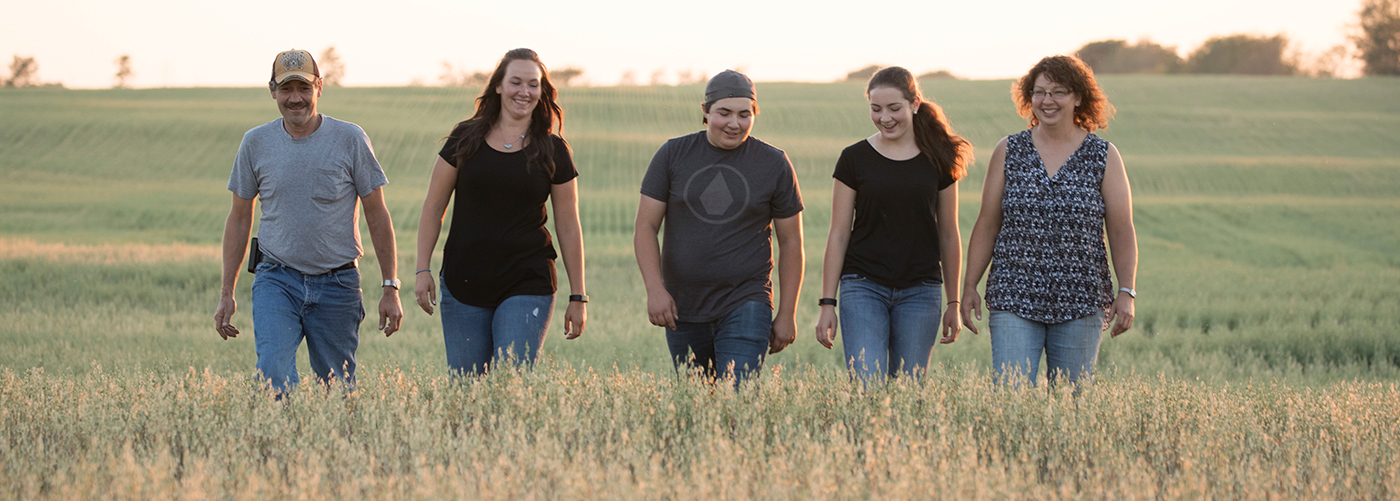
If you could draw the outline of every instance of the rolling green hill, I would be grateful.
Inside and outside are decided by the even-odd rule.
[[[1324,80],[1294,78],[1109,76],[1101,82],[1119,113],[1103,135],[1123,151],[1132,183],[1141,253],[1137,326],[1125,337],[1103,343],[1103,366],[1176,376],[1229,379],[1259,377],[1320,381],[1357,377],[1390,379],[1400,375],[1400,102],[1400,79]],[[0,275],[0,366],[84,372],[94,360],[106,366],[211,367],[224,371],[250,370],[254,353],[249,340],[220,342],[209,326],[218,286],[217,247],[230,196],[224,185],[243,131],[277,117],[275,105],[263,89],[173,89],[74,91],[40,89],[0,91]],[[580,169],[581,209],[588,255],[590,323],[583,339],[567,342],[552,334],[543,352],[571,363],[669,371],[660,330],[646,324],[643,293],[629,246],[640,178],[655,149],[666,139],[699,129],[701,87],[564,88],[560,97],[566,113],[565,133]],[[839,368],[839,353],[820,348],[811,338],[829,211],[830,173],[840,149],[872,133],[860,84],[762,83],[754,135],[788,151],[804,192],[807,269],[797,343],[773,362]],[[400,269],[411,269],[418,212],[439,141],[470,109],[476,88],[329,88],[320,102],[323,113],[358,123],[368,132],[391,182],[384,190],[398,230]],[[956,129],[976,144],[978,161],[960,187],[963,235],[972,229],[987,155],[1000,137],[1024,128],[1009,99],[1009,81],[925,81],[925,92],[943,106]],[[407,290],[405,331],[387,340],[366,329],[363,362],[443,368],[439,322],[414,308]],[[936,363],[987,365],[988,339],[965,332],[958,344],[934,350]],[[241,293],[240,324],[251,327],[245,293]],[[174,248],[190,251],[178,259],[161,259]],[[366,276],[377,276],[374,260],[365,258]]]

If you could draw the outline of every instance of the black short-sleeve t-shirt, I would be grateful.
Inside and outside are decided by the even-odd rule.
[[[557,256],[550,233],[545,227],[547,216],[545,205],[553,185],[566,183],[578,176],[567,143],[557,135],[549,136],[555,168],[551,177],[540,167],[527,167],[525,151],[499,152],[483,142],[472,156],[460,165],[455,165],[457,153],[462,146],[459,131],[454,131],[438,155],[458,169],[452,220],[444,252],[444,285],[455,299],[465,304],[481,307],[495,307],[508,297],[519,295],[551,295],[556,292],[557,282],[554,260]]]
[[[926,280],[942,282],[937,217],[938,192],[953,184],[954,180],[923,154],[904,160],[892,160],[882,155],[865,139],[843,150],[839,158],[833,177],[856,191],[855,212],[852,232],[843,263],[842,274],[858,274],[886,287],[901,288],[912,287]]]

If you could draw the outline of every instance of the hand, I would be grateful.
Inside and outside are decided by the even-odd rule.
[[[579,337],[583,332],[587,319],[586,303],[578,301],[570,301],[566,309],[564,326],[566,339],[574,339]]]
[[[379,304],[379,329],[384,332],[386,337],[390,336],[400,329],[403,313],[397,291],[391,287],[386,290]]]
[[[1109,313],[1112,326],[1111,337],[1115,337],[1131,328],[1135,315],[1135,310],[1134,299],[1125,292],[1120,292],[1112,305]]]
[[[654,292],[648,291],[647,304],[649,319],[653,325],[676,329],[676,323],[678,316],[678,310],[671,295],[663,289]]]
[[[221,297],[216,309],[215,318],[215,324],[216,330],[224,340],[235,337],[241,332],[230,323],[231,319],[236,311],[236,300],[231,296]]]
[[[966,287],[960,302],[960,313],[962,324],[975,334],[980,334],[980,332],[972,321],[974,315],[977,320],[982,320],[982,298],[973,287]]]
[[[960,312],[958,306],[962,305],[959,301],[958,305],[949,305],[947,306],[942,319],[942,338],[939,343],[948,344],[955,342],[962,327]]]
[[[416,301],[422,310],[431,316],[434,312],[434,307],[437,303],[436,299],[435,282],[430,273],[420,273],[415,275],[415,286],[414,290]]]
[[[822,305],[819,320],[816,326],[816,339],[820,344],[829,349],[833,348],[833,342],[836,336],[837,332],[838,319],[835,306],[827,305]]]
[[[783,314],[779,314],[772,324],[770,336],[770,348],[768,354],[776,354],[794,342],[796,337],[796,327],[795,316]]]

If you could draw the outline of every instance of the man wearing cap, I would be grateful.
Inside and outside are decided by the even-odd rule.
[[[283,117],[247,131],[241,141],[227,188],[234,194],[223,237],[222,291],[215,316],[216,330],[225,340],[240,334],[231,321],[236,309],[234,290],[250,233],[255,198],[261,201],[262,211],[252,259],[256,264],[252,298],[257,368],[279,394],[299,382],[295,361],[297,348],[305,338],[312,368],[320,382],[329,382],[332,376],[353,386],[359,325],[365,316],[357,262],[362,253],[356,208],[361,202],[383,277],[378,326],[387,336],[399,329],[402,312],[397,292],[395,235],[381,187],[388,182],[361,127],[316,112],[322,84],[316,63],[308,51],[292,50],[280,53],[274,60],[269,88]]]
[[[644,176],[634,235],[634,249],[647,291],[648,316],[652,324],[664,327],[673,363],[702,367],[708,375],[733,375],[737,381],[758,373],[766,353],[776,353],[792,343],[796,335],[795,312],[804,266],[800,212],[803,208],[795,172],[785,152],[749,135],[758,109],[755,86],[747,76],[728,69],[709,80],[702,107],[705,130],[669,140],[657,151]],[[778,271],[780,290],[776,318],[773,313],[771,237],[775,228],[779,247]],[[664,219],[663,248],[657,238]]]

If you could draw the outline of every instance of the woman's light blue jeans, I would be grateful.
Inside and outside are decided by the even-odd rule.
[[[920,377],[927,369],[940,326],[942,293],[940,282],[929,281],[907,288],[893,288],[881,285],[854,273],[841,276],[840,287],[839,317],[847,365],[853,375],[865,383],[899,375]]]
[[[1060,376],[1077,385],[1082,378],[1086,382],[1092,381],[1092,372],[1097,358],[1103,325],[1101,313],[1061,323],[1049,324],[1028,320],[1008,311],[989,310],[989,324],[994,368],[1000,383],[1018,387],[1024,381],[1035,387],[1042,351],[1045,355],[1047,364],[1047,380],[1053,385]]]
[[[511,296],[493,308],[478,307],[458,302],[445,287],[441,287],[441,312],[447,361],[453,375],[480,375],[504,361],[532,367],[548,329],[553,310],[554,295],[525,295]]]

